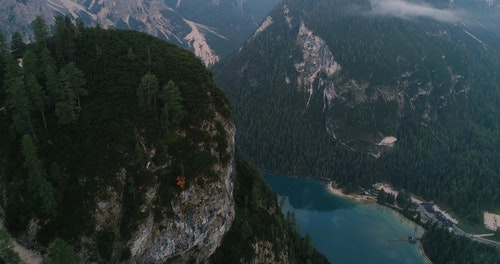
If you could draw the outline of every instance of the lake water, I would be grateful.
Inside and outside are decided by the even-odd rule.
[[[333,195],[329,192],[324,184],[317,180],[306,178],[297,178],[267,173],[263,176],[280,198],[284,200],[283,212],[292,211],[296,214],[296,221],[301,234],[309,233],[315,247],[333,263],[350,263],[354,264],[371,263],[405,263],[426,264],[425,260],[419,251],[419,243],[411,244],[407,241],[396,241],[388,242],[388,240],[397,240],[402,237],[414,236],[421,237],[424,229],[391,210],[373,203],[360,203]]]

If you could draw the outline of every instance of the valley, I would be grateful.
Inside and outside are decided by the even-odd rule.
[[[372,202],[358,202],[331,194],[323,182],[308,178],[296,178],[283,175],[269,174],[264,174],[265,178],[277,194],[282,204],[282,210],[291,218],[295,219],[302,234],[308,234],[316,247],[326,256],[331,263],[417,263],[421,264],[428,263],[419,248],[419,244],[408,243],[407,236],[421,237],[424,229],[390,209]]]
[[[252,38],[238,51],[214,66],[215,79],[228,96],[233,105],[239,132],[237,136],[240,148],[257,166],[265,170],[322,178],[335,173],[334,180],[354,191],[358,185],[365,188],[379,181],[387,181],[400,188],[409,190],[428,200],[443,204],[466,221],[478,223],[482,220],[482,211],[498,208],[499,171],[498,130],[499,117],[497,105],[500,91],[496,81],[500,76],[498,72],[499,56],[495,51],[484,49],[482,44],[464,32],[463,24],[435,19],[430,11],[443,11],[462,18],[471,17],[476,10],[470,10],[467,15],[462,15],[459,8],[445,7],[439,9],[429,6],[410,6],[423,12],[412,19],[397,16],[385,9],[389,13],[381,13],[370,9],[369,1],[322,1],[315,3],[292,2],[276,7],[265,21],[272,21],[256,36]],[[486,28],[466,28],[477,37]],[[393,144],[384,144],[384,138],[391,138]],[[391,1],[379,1],[383,7]]]
[[[453,262],[494,263],[499,259],[500,215],[500,0],[282,0],[163,0],[159,1],[7,0],[0,11],[0,183],[0,219],[3,223],[1,248],[25,249],[42,262],[62,257],[54,252],[65,252],[70,262],[125,263],[136,260],[145,262],[208,263],[301,263],[352,262],[353,256],[358,261],[380,263],[426,263],[425,254],[436,264]],[[411,241],[411,229],[418,234],[420,249],[396,241]],[[305,195],[283,194],[285,184],[298,185],[297,192]],[[363,234],[339,224],[344,221],[358,222]],[[356,256],[353,250],[366,247],[376,257]],[[16,259],[11,250],[0,251],[0,260]],[[365,218],[378,218],[373,227]],[[275,174],[288,175],[297,179],[279,178]],[[355,244],[346,243],[355,234]]]

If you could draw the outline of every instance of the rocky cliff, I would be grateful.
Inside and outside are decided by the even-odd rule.
[[[327,132],[337,141],[350,149],[380,157],[387,148],[377,144],[386,137],[395,136],[404,117],[417,116],[425,126],[441,118],[440,109],[447,107],[452,102],[468,97],[473,89],[471,71],[467,69],[467,53],[485,53],[498,54],[493,44],[487,44],[486,40],[493,42],[498,36],[498,30],[472,19],[485,5],[497,7],[493,2],[476,1],[467,5],[473,9],[467,14],[461,13],[464,4],[458,1],[442,8],[429,6],[428,10],[449,15],[451,19],[443,21],[430,13],[401,15],[391,11],[394,6],[417,9],[422,6],[401,1],[382,1],[371,1],[322,3],[317,6],[309,3],[302,3],[300,8],[293,8],[297,3],[284,3],[276,8],[266,19],[234,57],[221,63],[221,68],[240,60],[233,77],[228,80],[220,80],[223,84],[230,81],[246,83],[254,90],[262,90],[269,86],[269,77],[258,72],[265,68],[273,69],[275,75],[281,77],[271,86],[294,87],[303,99],[301,110],[321,117]],[[270,66],[266,59],[268,55],[281,62],[278,66]],[[224,75],[233,75],[230,71],[231,67],[225,67]],[[482,18],[492,18],[495,8]],[[455,42],[465,44],[448,49],[442,47],[455,46]],[[414,16],[421,18],[415,23],[409,19]],[[394,17],[401,19],[398,26],[393,22]],[[406,33],[415,31],[412,35],[406,39]],[[335,15],[329,15],[328,9],[334,10]],[[267,44],[268,39],[274,39],[274,44]],[[234,91],[228,86],[227,91],[231,95]],[[413,44],[428,42],[436,45]],[[458,19],[464,19],[460,25]]]
[[[235,216],[233,192],[235,172],[234,163],[234,139],[235,129],[233,123],[220,117],[220,122],[224,122],[224,128],[227,135],[225,139],[228,143],[226,150],[231,158],[226,164],[218,163],[214,164],[213,169],[218,179],[211,179],[207,176],[200,176],[196,181],[184,189],[170,202],[171,210],[166,217],[158,219],[154,212],[168,210],[167,206],[159,209],[159,189],[161,185],[158,180],[159,175],[153,172],[170,167],[170,163],[154,165],[152,163],[155,158],[155,146],[150,146],[150,151],[143,153],[149,157],[147,165],[153,174],[146,176],[154,179],[139,191],[145,196],[138,208],[143,215],[137,223],[137,230],[129,234],[131,238],[125,241],[115,243],[115,245],[124,245],[113,250],[111,259],[117,259],[123,250],[130,250],[131,258],[131,263],[162,263],[168,260],[174,263],[185,263],[189,261],[202,262],[212,255],[220,244],[223,236],[230,228]],[[127,170],[123,167],[116,175],[117,187],[108,187],[104,196],[96,199],[96,208],[93,214],[96,234],[106,230],[112,232],[115,237],[120,237],[119,223],[123,208],[123,197],[126,186]],[[86,254],[80,254],[81,262],[88,262]],[[91,248],[95,246],[92,242],[86,245]],[[81,251],[84,252],[95,250],[95,248]],[[91,239],[82,239],[85,241],[95,241]],[[208,123],[207,128],[212,127]]]
[[[274,0],[245,1],[239,0],[206,1],[194,0],[140,1],[119,1],[101,0],[97,1],[79,0],[28,0],[22,1],[4,0],[0,12],[0,27],[8,36],[17,31],[23,34],[27,39],[31,39],[31,28],[36,16],[42,16],[53,26],[55,15],[67,15],[74,19],[79,19],[89,26],[100,25],[105,28],[131,29],[141,31],[168,40],[191,50],[207,65],[211,65],[243,42],[257,26],[265,15],[278,1]]]
[[[18,58],[7,52],[0,57],[0,68],[8,72],[0,77],[0,101],[2,108],[0,115],[0,215],[8,232],[0,226],[5,243],[0,243],[0,261],[9,261],[16,258],[16,251],[28,263],[237,263],[263,263],[273,260],[282,263],[305,263],[307,259],[326,261],[310,244],[298,235],[294,226],[285,220],[278,207],[275,196],[260,176],[243,161],[235,157],[235,127],[228,101],[214,83],[211,74],[193,54],[172,44],[139,32],[93,28],[75,27],[69,19],[59,23],[56,35],[27,46],[20,65]],[[43,94],[42,116],[34,107],[23,114],[30,114],[28,127],[19,116],[23,103],[31,104],[34,94]],[[45,66],[36,66],[34,61],[44,62]],[[61,42],[61,32],[65,32],[65,40]]]
[[[0,79],[5,82],[0,91],[0,104],[8,109],[1,115],[1,167],[2,207],[5,211],[5,226],[23,246],[38,252],[50,252],[43,257],[48,261],[56,261],[52,248],[57,239],[63,239],[76,253],[78,263],[160,263],[168,261],[173,263],[204,262],[212,255],[231,226],[235,217],[235,208],[233,194],[235,174],[235,128],[227,100],[214,84],[208,71],[192,53],[140,32],[79,28],[79,35],[75,34],[73,25],[67,20],[68,41],[74,50],[57,50],[70,56],[64,58],[53,55],[55,51],[50,49],[59,35],[46,39],[47,50],[36,50],[35,45],[26,47],[37,59],[44,52],[50,58],[49,71],[55,71],[57,87],[64,87],[62,83],[70,67],[81,85],[78,105],[68,108],[72,117],[62,122],[59,115],[61,97],[55,97],[44,71],[31,72],[31,77],[48,99],[44,107],[45,121],[38,117],[30,117],[33,128],[29,135],[13,121],[18,104],[12,100],[15,80],[19,83],[29,71],[29,58],[21,65],[14,59],[0,62],[7,65],[14,77]],[[152,85],[146,88],[155,95],[145,101],[141,95],[149,80]],[[14,160],[35,160],[17,163]],[[18,144],[23,144],[22,153]]]

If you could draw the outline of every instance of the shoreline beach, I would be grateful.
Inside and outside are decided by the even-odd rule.
[[[376,197],[372,195],[344,194],[340,189],[333,186],[334,181],[327,181],[327,188],[330,193],[337,196],[365,203],[376,203]],[[376,184],[375,188],[378,190],[383,187],[385,192],[386,188],[390,193],[397,195],[397,192],[392,189],[389,185],[385,184]],[[418,248],[420,253],[428,264],[432,264],[432,261],[428,257],[425,252],[421,243],[420,242]],[[421,199],[412,197],[412,201],[419,203],[423,202]]]
[[[375,197],[371,195],[348,194],[344,194],[339,188],[335,188],[333,185],[334,181],[328,181],[326,185],[329,192],[334,195],[345,198],[355,200],[360,202],[364,202],[369,203],[376,202],[376,197]]]

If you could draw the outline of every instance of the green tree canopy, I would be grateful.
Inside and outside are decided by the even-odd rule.
[[[50,263],[55,264],[75,264],[77,263],[77,259],[76,255],[72,246],[67,243],[67,242],[59,238],[57,238],[50,244],[49,249],[49,253]]]
[[[22,71],[18,63],[12,53],[7,52],[4,56],[5,67],[4,82],[8,83],[12,81],[17,78],[20,78],[22,75]]]
[[[22,72],[26,75],[32,74],[36,72],[37,65],[36,60],[36,56],[34,52],[31,50],[29,49],[24,52],[22,59]]]
[[[142,77],[137,91],[137,95],[139,100],[139,105],[144,109],[156,109],[156,98],[158,94],[159,86],[159,82],[156,76],[150,72],[148,72]]]
[[[55,19],[55,44],[56,50],[55,50],[57,62],[61,65],[67,64],[68,62],[72,61],[76,47],[74,36],[74,26],[69,17],[57,16]]]
[[[30,136],[26,135],[22,137],[21,147],[21,151],[25,159],[23,166],[28,172],[28,189],[35,193],[35,199],[39,199],[36,202],[40,204],[41,213],[42,212],[48,215],[55,216],[57,211],[57,203],[55,197],[54,190],[51,184],[47,180],[46,172],[43,167],[43,163],[38,156],[38,151],[34,141]]]
[[[45,129],[47,129],[47,124],[45,116],[45,105],[47,101],[47,97],[43,87],[39,84],[35,76],[36,75],[32,73],[25,77],[25,83],[29,97],[29,98],[34,109],[35,110],[41,115],[44,125]]]
[[[2,54],[7,51],[8,47],[6,39],[4,34],[2,30],[0,28],[0,55],[4,55]]]
[[[77,68],[74,62],[71,62],[63,67],[59,72],[57,80],[57,85],[52,87],[52,79],[47,79],[51,86],[47,89],[56,96],[55,109],[55,113],[61,124],[68,124],[73,122],[77,119],[81,109],[80,96],[88,95],[88,91],[84,88],[86,83],[83,72]],[[51,75],[51,71],[49,67],[47,74]],[[52,78],[51,76],[47,76],[47,78]]]
[[[20,134],[25,134],[31,132],[34,134],[31,118],[32,105],[30,103],[28,95],[25,86],[23,82],[20,78],[17,78],[8,83],[7,88],[7,108],[11,113],[14,126]]]
[[[167,130],[171,127],[174,127],[180,124],[180,123],[184,117],[184,111],[182,103],[183,100],[179,89],[171,79],[165,86],[163,86],[159,96],[161,100],[162,100],[164,104],[162,108],[162,124]]]
[[[21,260],[17,252],[14,251],[14,245],[12,241],[12,239],[10,235],[5,228],[1,228],[0,231],[0,261],[2,261],[2,263],[12,264],[21,263]]]
[[[11,51],[15,58],[20,58],[23,54],[26,48],[26,44],[24,43],[22,35],[18,32],[14,32],[12,36],[11,35],[11,40],[10,47]]]
[[[49,29],[43,17],[39,16],[37,16],[34,22],[34,27],[33,31],[35,40],[38,46],[39,45],[45,46],[45,42],[46,40],[49,36]]]

